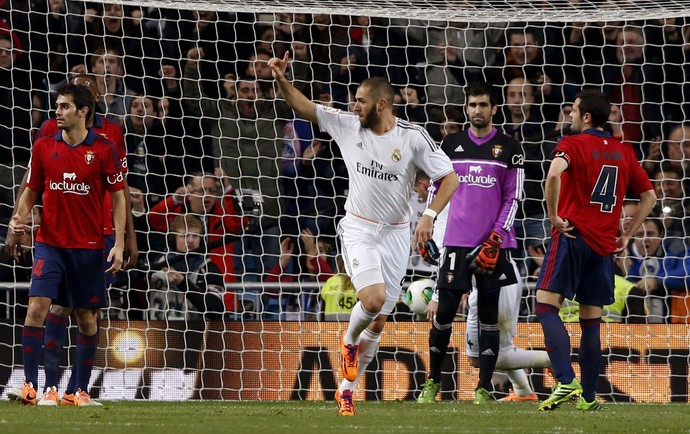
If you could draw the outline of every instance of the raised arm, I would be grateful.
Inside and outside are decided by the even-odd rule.
[[[318,124],[316,113],[316,104],[310,100],[288,81],[285,75],[289,59],[289,52],[286,52],[283,58],[275,57],[269,60],[268,65],[272,69],[272,74],[278,86],[283,97],[289,106],[294,110],[298,117],[309,121],[313,123]]]

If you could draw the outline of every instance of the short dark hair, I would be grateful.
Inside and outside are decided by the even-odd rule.
[[[497,105],[497,101],[493,87],[490,83],[486,82],[479,81],[475,81],[470,83],[466,88],[465,93],[467,101],[470,96],[477,96],[488,95],[489,97],[491,107]]]
[[[430,180],[430,178],[428,174],[422,169],[418,167],[415,173],[415,184],[423,180]]]
[[[611,106],[609,98],[603,93],[598,90],[592,89],[587,89],[581,91],[575,95],[575,100],[580,99],[579,109],[582,117],[584,114],[589,113],[592,119],[591,123],[593,128],[601,128],[606,126],[611,110]]]
[[[367,87],[376,101],[382,98],[386,100],[392,109],[395,95],[395,90],[387,79],[382,77],[372,77],[367,79],[366,79],[361,83],[360,87]]]
[[[89,120],[93,116],[95,103],[95,97],[92,91],[87,87],[70,83],[63,83],[57,90],[57,95],[71,96],[78,111],[82,109],[82,108],[87,107],[88,111],[85,117],[87,124]]]

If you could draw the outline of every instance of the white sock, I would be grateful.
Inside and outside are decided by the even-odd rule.
[[[379,313],[372,313],[366,310],[362,305],[361,301],[358,301],[353,308],[351,313],[350,320],[347,331],[343,338],[345,344],[355,345],[359,344],[361,334],[371,323]]]
[[[495,369],[507,371],[524,368],[545,368],[551,366],[547,351],[533,350],[526,350],[514,347],[510,349],[501,349],[498,356]]]
[[[533,393],[527,375],[523,369],[514,369],[516,370],[505,371],[512,385],[513,390],[517,396],[522,397],[526,397]]]
[[[354,391],[360,379],[364,373],[367,367],[374,358],[376,353],[377,353],[380,341],[380,332],[379,334],[371,332],[369,329],[365,329],[361,334],[361,338],[359,346],[358,371],[357,378],[353,381],[349,381],[344,378],[339,387],[339,390],[341,394],[346,390]]]

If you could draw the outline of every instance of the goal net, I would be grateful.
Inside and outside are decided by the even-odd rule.
[[[0,219],[4,236],[29,158],[32,140],[42,122],[52,116],[56,87],[83,72],[93,75],[102,96],[96,111],[122,126],[139,257],[132,268],[117,275],[102,315],[100,346],[91,383],[92,396],[101,399],[332,399],[339,381],[337,343],[356,298],[340,263],[337,227],[348,192],[348,177],[337,143],[294,114],[277,95],[267,60],[290,51],[290,80],[310,99],[345,111],[352,108],[355,86],[369,76],[385,76],[396,88],[396,116],[424,127],[435,141],[466,126],[464,87],[473,80],[492,82],[499,102],[495,125],[521,142],[525,152],[525,190],[516,225],[524,293],[515,345],[527,349],[544,349],[543,335],[534,315],[534,287],[551,229],[545,214],[543,181],[558,138],[570,132],[569,115],[576,92],[589,86],[605,91],[614,105],[607,130],[633,147],[660,196],[653,215],[617,262],[616,304],[608,307],[601,337],[605,356],[598,393],[607,400],[623,402],[688,402],[688,277],[686,192],[690,129],[686,121],[689,107],[690,1],[453,1],[449,0],[269,1],[264,0],[39,2],[0,0]],[[418,393],[429,369],[428,323],[400,303],[386,326],[379,351],[355,393],[355,399],[411,399]],[[21,332],[27,309],[32,253],[28,248],[19,262],[3,256],[0,266],[0,395],[23,382]],[[465,355],[465,311],[460,311],[444,369],[443,399],[471,399],[478,376]],[[60,391],[66,386],[74,358],[76,322],[72,320],[61,363]],[[405,283],[434,276],[435,270],[412,253]],[[535,391],[545,397],[554,382],[541,368],[528,371]],[[424,200],[415,193],[410,202],[416,221],[424,210]],[[637,202],[634,197],[626,199],[621,226],[627,224]],[[574,361],[579,344],[579,325],[570,323]],[[497,375],[497,397],[511,387]],[[566,306],[564,319],[577,318],[577,306]],[[40,221],[40,206],[33,217],[34,229]]]

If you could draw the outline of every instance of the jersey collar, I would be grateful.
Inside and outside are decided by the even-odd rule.
[[[92,146],[97,136],[97,134],[93,128],[89,128],[88,133],[86,137],[82,142],[75,146],[73,147],[84,145]],[[63,139],[62,136],[62,132],[61,130],[57,132],[55,136],[55,140],[67,144]],[[70,146],[72,145],[67,145]]]
[[[610,138],[613,136],[607,131],[596,129],[588,129],[581,132],[584,134],[590,134],[599,137],[606,138]]]
[[[490,133],[485,136],[481,138],[476,137],[469,128],[467,129],[468,135],[472,141],[478,145],[481,145],[486,143],[492,139],[497,133],[497,130],[495,126],[492,126],[492,129]]]
[[[103,126],[103,117],[97,113],[94,113],[92,128],[96,128],[101,129]]]

